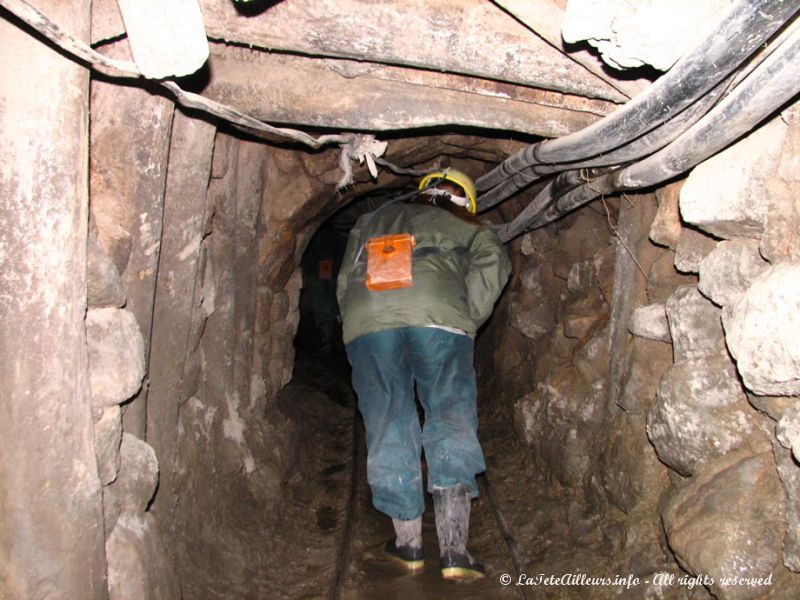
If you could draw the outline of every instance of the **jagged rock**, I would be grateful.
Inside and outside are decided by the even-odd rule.
[[[611,232],[608,223],[608,218],[603,211],[602,215],[591,210],[575,212],[558,222],[558,260],[554,265],[554,269],[565,269],[567,273],[559,272],[566,279],[569,271],[574,263],[593,256],[597,253],[607,250],[610,245],[609,241]]]
[[[705,257],[716,247],[716,240],[689,227],[683,228],[675,250],[675,268],[682,273],[698,273],[700,264]]]
[[[87,346],[88,350],[89,378],[93,406],[107,406],[122,403],[138,391],[141,385],[145,370],[144,343],[135,317],[130,311],[114,308],[89,309],[86,318]]]
[[[784,540],[783,557],[785,566],[795,572],[800,572],[800,467],[792,458],[791,452],[783,448],[776,441],[772,446],[780,479],[786,494],[786,535]]]
[[[702,465],[727,452],[740,447],[764,445],[766,437],[759,425],[758,416],[749,405],[737,378],[734,366],[725,354],[677,362],[667,369],[659,386],[657,398],[648,415],[647,433],[659,457],[663,462],[683,475],[691,475]]]
[[[789,125],[781,152],[780,161],[774,167],[772,174],[767,183],[772,201],[765,225],[765,229],[760,242],[761,255],[772,264],[783,262],[800,262],[800,238],[797,234],[800,229],[800,171],[797,167],[797,157],[800,153],[800,105],[795,103],[787,109],[781,112],[780,119]]]
[[[512,302],[509,310],[510,322],[512,326],[524,335],[532,340],[536,340],[542,337],[550,331],[555,325],[555,311],[549,304],[543,304],[535,305],[529,308],[518,302]]]
[[[567,289],[570,294],[580,294],[584,293],[597,284],[597,277],[596,266],[594,257],[589,257],[573,264],[569,272],[567,279]]]
[[[113,262],[103,250],[94,238],[90,236],[88,241],[87,254],[87,301],[90,308],[104,307],[108,306],[115,307],[121,307],[125,302],[125,297],[119,273]]]
[[[679,241],[683,227],[680,220],[679,201],[679,192],[685,180],[680,180],[657,190],[655,194],[658,202],[658,209],[649,233],[650,240],[654,243],[675,250]]]
[[[521,237],[520,246],[521,253],[525,256],[530,256],[539,259],[547,257],[551,252],[555,245],[553,236],[548,233],[545,229],[539,229],[525,234]]]
[[[757,279],[737,304],[726,308],[723,314],[723,321],[728,346],[737,363],[738,370],[747,388],[757,394],[772,395],[800,395],[800,265],[785,263],[772,268]]]
[[[800,462],[800,406],[796,402],[784,412],[779,421],[776,428],[776,437],[781,444],[786,448],[791,450],[795,458]]]
[[[523,271],[520,275],[520,281],[524,289],[538,297],[542,297],[544,292],[541,281],[541,275],[540,268],[536,267],[533,268],[529,268]]]
[[[121,462],[117,479],[107,488],[109,492],[119,504],[121,510],[126,513],[135,514],[144,513],[155,491],[158,480],[159,467],[155,452],[151,446],[145,442],[128,433],[123,433],[120,449]]]
[[[659,382],[665,369],[672,364],[672,348],[664,344],[647,340],[643,338],[634,338],[626,349],[624,368],[623,387],[616,403],[626,412],[632,414],[642,414],[648,411],[656,397]]]
[[[517,401],[514,405],[513,427],[519,439],[531,447],[539,438],[545,423],[544,416],[545,403],[543,398],[544,386],[539,384],[536,391],[525,396]]]
[[[122,426],[121,411],[118,405],[104,407],[101,418],[94,423],[94,443],[100,481],[101,485],[107,485],[116,479],[120,466],[120,447],[122,432]]]
[[[673,0],[669,2],[661,0],[618,0],[611,2],[600,0],[570,0],[567,4],[562,30],[564,41],[572,43],[586,41],[597,49],[606,63],[617,69],[633,68],[649,65],[662,71],[668,70],[677,59],[710,33],[717,20],[731,0],[716,0],[700,3],[689,0]]]
[[[675,362],[718,354],[725,350],[725,342],[721,320],[721,311],[698,292],[696,286],[680,286],[667,301],[666,308]]]
[[[797,402],[800,402],[800,398],[784,396],[762,396],[753,394],[748,391],[747,393],[748,399],[751,405],[761,412],[767,415],[775,421],[779,421],[785,411]]]
[[[565,251],[558,249],[555,254],[552,266],[553,275],[560,280],[567,281],[571,267],[571,257]]]
[[[641,307],[635,309],[632,314],[631,321],[628,328],[631,334],[638,337],[670,343],[671,339],[669,325],[667,318],[665,305],[661,304],[652,304]]]
[[[178,600],[181,596],[179,583],[173,571],[154,518],[149,514],[128,514],[121,515],[106,543],[106,552],[108,564],[108,576],[109,600],[168,600],[173,599]]]
[[[578,339],[582,338],[589,333],[592,327],[596,325],[603,316],[607,314],[609,309],[598,288],[592,288],[589,292],[565,304],[562,317],[565,336]]]
[[[564,332],[565,336],[575,339],[580,339],[588,333],[595,322],[595,318],[589,316],[575,315],[567,318],[567,319],[564,323]]]
[[[602,297],[608,305],[612,305],[613,299],[614,273],[616,248],[609,246],[594,255],[595,268],[599,287]]]
[[[758,276],[762,274],[769,266],[761,257],[758,247],[758,241],[737,239],[729,241],[722,241],[717,246],[700,264],[698,290],[711,300],[717,305],[724,306],[736,302]]]
[[[514,407],[514,428],[521,439],[533,448],[562,484],[575,488],[580,487],[590,469],[591,445],[592,436],[588,433],[604,419],[604,381],[589,383],[572,366],[566,366],[554,371],[544,384],[537,385],[536,390],[517,401]]]
[[[720,599],[740,599],[763,598],[770,590],[767,580],[762,580],[762,585],[731,584],[731,577],[768,578],[774,585],[776,569],[780,568],[785,508],[784,497],[771,452],[764,452],[754,456],[746,452],[737,452],[723,457],[697,474],[688,485],[669,500],[663,513],[663,521],[669,544],[681,565],[694,575],[705,575],[714,581],[708,585],[711,592]]]
[[[92,216],[97,226],[98,234],[98,242],[103,250],[110,258],[118,271],[121,275],[125,270],[129,261],[133,244],[130,232],[124,228],[117,222],[113,216],[97,212],[92,206]]]
[[[691,285],[696,284],[697,280],[696,276],[691,274],[681,274],[676,270],[674,262],[674,253],[670,251],[664,251],[651,265],[648,272],[647,289],[647,298],[650,303],[657,303],[664,304],[671,294],[679,287],[683,285]]]
[[[121,513],[121,505],[119,499],[111,490],[111,486],[106,486],[102,488],[103,506],[103,516],[105,539],[107,540],[111,533]]]
[[[609,342],[610,326],[607,325],[595,331],[593,335],[582,341],[581,345],[575,348],[575,352],[571,352],[572,364],[586,381],[596,381],[605,379],[607,372],[610,346]]]
[[[562,443],[550,448],[561,457],[552,463],[561,463],[560,478],[566,485],[579,485],[589,465],[587,457],[582,455],[585,451],[586,438],[584,430],[601,422],[604,415],[604,380],[589,382],[584,379],[574,367],[568,366],[554,372],[545,382],[546,422],[551,432],[563,436]]]
[[[618,429],[611,435],[611,440],[604,453],[600,471],[604,488],[611,503],[625,512],[630,512],[638,503],[649,500],[647,498],[656,491],[648,488],[648,484],[660,480],[666,483],[663,466],[659,462],[647,441],[644,429],[643,419],[638,418],[624,417]]]
[[[718,237],[728,239],[736,237],[758,238],[762,234],[771,203],[775,201],[774,192],[769,185],[769,179],[774,177],[775,169],[788,128],[780,118],[776,118],[733,145],[693,168],[680,194],[680,209],[684,220]]]

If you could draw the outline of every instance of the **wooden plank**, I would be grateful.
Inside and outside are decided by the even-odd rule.
[[[201,68],[208,58],[209,50],[205,32],[202,13],[196,0],[117,0],[128,35],[134,61],[145,78],[162,79],[167,77],[189,75]]]
[[[149,367],[150,387],[147,397],[147,442],[155,449],[159,464],[159,486],[152,508],[163,532],[172,532],[178,493],[176,486],[178,463],[178,413],[180,404],[188,399],[184,391],[192,386],[184,377],[193,375],[186,370],[194,316],[194,301],[204,224],[204,213],[214,140],[215,127],[205,121],[188,117],[181,112],[175,111],[168,162],[161,247],[155,293]]]
[[[244,49],[229,50],[215,46],[211,61],[211,81],[202,94],[215,101],[231,105],[244,112],[273,123],[293,123],[337,129],[373,130],[396,130],[444,125],[481,127],[517,131],[549,137],[556,137],[586,127],[614,109],[614,104],[492,82],[445,74],[327,59],[317,59],[252,52],[256,56],[248,57]]]
[[[104,600],[107,590],[102,498],[94,447],[86,343],[86,273],[88,225],[88,71],[16,25],[5,13],[0,20],[0,151],[0,316],[0,506],[0,598],[34,598]],[[34,4],[45,5],[52,16],[81,39],[89,39],[89,0],[39,0]]]
[[[242,17],[231,3],[214,0],[201,0],[209,37],[273,49],[278,49],[318,56],[352,58],[378,63],[400,65],[481,77],[590,97],[603,98],[620,102],[626,97],[594,75],[581,68],[516,20],[484,0],[295,0],[285,0],[254,17]]]
[[[399,65],[486,78],[593,98],[600,98],[619,103],[627,100],[626,96],[604,81],[576,64],[515,19],[484,0],[291,0],[285,0],[254,16],[243,16],[230,1],[200,0],[208,37],[256,47],[273,49],[314,56],[347,58],[389,65]],[[107,0],[95,0],[93,22],[98,26],[93,31],[93,43],[114,37],[124,32],[114,28],[115,15]]]

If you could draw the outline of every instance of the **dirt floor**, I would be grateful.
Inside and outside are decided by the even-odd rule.
[[[480,482],[481,495],[472,505],[470,551],[487,566],[485,579],[469,583],[455,583],[442,580],[438,565],[438,550],[431,497],[427,495],[423,526],[425,567],[421,573],[410,575],[383,552],[384,543],[394,536],[390,519],[373,508],[367,483],[362,421],[355,410],[355,399],[349,385],[349,371],[341,356],[313,356],[299,351],[293,380],[281,394],[279,406],[302,430],[297,474],[287,483],[286,495],[290,504],[284,518],[295,534],[275,581],[278,596],[288,598],[493,598],[534,597],[518,586],[501,584],[501,576],[507,576],[514,584],[518,577],[509,543],[514,547],[514,540],[507,540],[497,521],[505,519],[500,503],[517,495],[505,493],[504,487],[511,486],[522,492],[529,492],[528,484],[520,482],[520,474],[503,472],[518,469],[517,455],[507,454],[514,436],[508,427],[504,436],[498,436],[496,427],[486,428],[493,436],[484,442],[487,464],[494,465]],[[486,489],[491,477],[490,492]]]

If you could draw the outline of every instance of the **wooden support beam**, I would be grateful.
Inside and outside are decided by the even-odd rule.
[[[154,500],[153,511],[163,532],[174,532],[178,492],[176,480],[178,465],[178,414],[180,404],[188,399],[185,390],[192,385],[186,380],[192,375],[187,366],[194,314],[194,295],[204,227],[204,213],[215,132],[215,127],[205,121],[189,117],[176,110],[174,116],[167,172],[162,234],[154,303],[149,368],[150,386],[147,397],[147,441],[155,450],[159,463],[159,486]]]
[[[145,343],[145,356],[149,355],[154,293],[159,254],[166,173],[174,105],[168,98],[137,87],[94,78],[92,82],[91,111],[91,159],[90,182],[92,225],[97,228],[99,241],[118,266],[127,300],[126,308],[135,315]],[[146,427],[146,391],[148,386],[147,382],[127,406],[124,415],[124,430],[144,440]],[[115,58],[128,59],[127,54],[115,54]],[[109,51],[127,49],[121,45]]]
[[[580,129],[594,122],[615,108],[611,103],[460,76],[378,65],[367,65],[353,61],[298,57],[227,48],[216,44],[212,49],[210,83],[202,94],[214,101],[230,105],[266,121],[332,128],[374,131],[410,129],[446,125],[478,127],[522,132],[547,137],[557,137]]]
[[[381,2],[366,0],[284,0],[256,16],[242,16],[231,1],[200,0],[209,38],[250,46],[314,56],[346,58],[390,65],[398,65],[478,77],[616,102],[625,102],[628,98],[602,79],[576,64],[515,19],[484,0],[385,0]],[[115,6],[108,6],[108,0],[94,0],[94,42],[122,35]]]
[[[94,447],[86,336],[88,205],[88,72],[4,17],[0,19],[0,185],[0,405],[0,508],[0,598],[107,599],[107,584],[102,497]],[[89,0],[40,0],[35,3],[44,6],[80,39],[89,39]]]

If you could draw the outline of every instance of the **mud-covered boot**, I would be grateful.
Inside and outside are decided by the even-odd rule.
[[[424,566],[424,562],[422,546],[422,536],[421,532],[422,520],[421,516],[412,520],[404,520],[392,519],[393,524],[396,536],[396,540],[390,540],[386,545],[385,550],[388,553],[408,570],[414,572],[421,570]]]
[[[469,491],[465,486],[460,485],[451,487],[433,489],[433,496],[436,526],[440,549],[440,562],[443,579],[458,580],[465,580],[483,577],[485,573],[484,566],[473,558],[466,549],[468,537],[470,510],[470,502]]]

